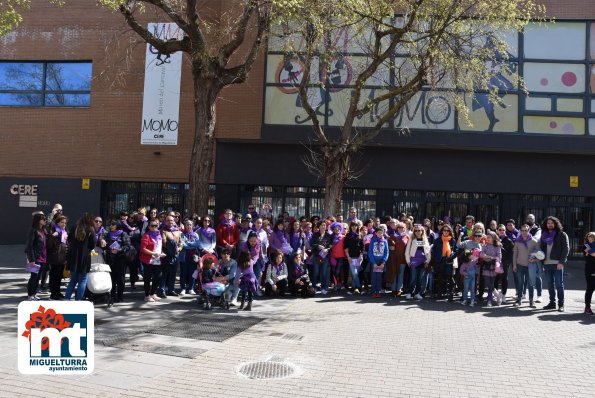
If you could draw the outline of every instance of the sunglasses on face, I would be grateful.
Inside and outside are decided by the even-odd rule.
[[[151,224],[149,227],[153,228],[154,226],[155,228],[159,226],[156,224]]]
[[[94,222],[98,223],[102,223],[102,220],[94,220]]]

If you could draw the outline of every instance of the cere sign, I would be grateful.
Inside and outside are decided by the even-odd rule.
[[[143,114],[141,130],[141,145],[177,145],[179,117],[179,111],[182,53],[162,54],[150,44],[147,44],[146,55],[144,92],[143,101]],[[184,37],[181,29],[174,23],[150,23],[147,28],[154,36],[162,40],[180,40]]]
[[[63,301],[41,302],[26,301],[20,303],[18,307],[18,370],[24,374],[64,374],[71,375],[92,373],[94,366],[94,309],[92,303],[84,301],[70,302]]]

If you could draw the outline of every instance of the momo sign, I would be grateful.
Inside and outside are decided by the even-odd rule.
[[[147,44],[146,54],[145,77],[143,104],[143,118],[141,128],[141,144],[148,145],[177,145],[178,131],[182,56],[180,52],[169,54],[162,54],[151,45]],[[173,40],[179,40],[183,38],[183,33],[175,23],[150,23],[147,28],[154,36],[164,41]]]
[[[94,368],[94,308],[90,302],[26,302],[19,303],[18,310],[18,367],[20,372],[24,374],[90,374]]]

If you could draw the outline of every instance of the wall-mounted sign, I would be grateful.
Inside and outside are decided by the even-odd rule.
[[[182,53],[178,52],[171,54],[162,54],[150,44],[147,44],[146,53],[145,75],[143,105],[143,115],[141,131],[141,145],[177,145],[178,132],[181,74]],[[174,23],[150,23],[147,28],[154,36],[164,41],[173,40],[181,40],[184,32]]]
[[[37,207],[37,203],[38,185],[17,184],[13,184],[9,190],[12,195],[19,196],[19,207]]]
[[[570,176],[570,179],[569,184],[571,188],[578,188],[579,186],[579,180],[578,176]]]
[[[82,189],[85,190],[89,190],[90,188],[90,179],[88,178],[83,178],[82,181]]]

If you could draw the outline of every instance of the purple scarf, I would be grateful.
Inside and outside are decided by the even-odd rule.
[[[54,226],[55,231],[59,233],[61,241],[62,244],[66,244],[67,242],[68,233],[64,230],[60,228],[57,224],[52,224],[53,228]]]
[[[554,230],[550,232],[549,230],[545,230],[544,232],[543,230],[541,237],[541,241],[545,242],[548,246],[553,244],[553,242],[556,236],[557,236],[557,232],[558,231]]]
[[[342,237],[343,236],[339,233],[340,234],[334,234],[333,232],[332,237],[332,245],[334,246],[339,243]]]
[[[406,239],[409,237],[407,233],[403,232],[404,233],[394,235],[404,243],[406,244]]]
[[[171,228],[166,225],[164,225],[163,230],[167,231],[168,232],[175,232],[179,230],[178,226],[174,224]]]
[[[523,240],[522,234],[516,238],[515,242],[520,242],[524,244],[527,249],[529,245],[526,243],[532,239],[532,235],[530,234],[527,235],[527,240]]]
[[[276,271],[276,275],[279,276],[281,275],[283,269],[285,264],[283,262],[280,264],[275,266]]]
[[[95,233],[95,242],[97,243],[98,239],[99,241],[99,236],[103,234],[105,231],[104,227],[102,225]]]
[[[116,241],[119,239],[123,232],[122,230],[117,230],[115,231],[110,231],[109,233],[109,237],[112,241]]]
[[[506,236],[508,236],[511,240],[515,241],[520,235],[519,232],[520,231],[515,228],[514,227],[513,231],[509,231],[507,228],[505,231]]]
[[[162,237],[160,231],[147,231],[146,233],[148,234],[152,241],[153,241],[156,243],[160,242],[162,239]]]
[[[211,240],[213,236],[216,232],[213,228],[209,227],[205,228],[200,228],[200,233],[208,239]]]
[[[387,231],[387,235],[390,236],[395,235],[393,236],[398,236],[397,230],[390,227],[388,227]]]

